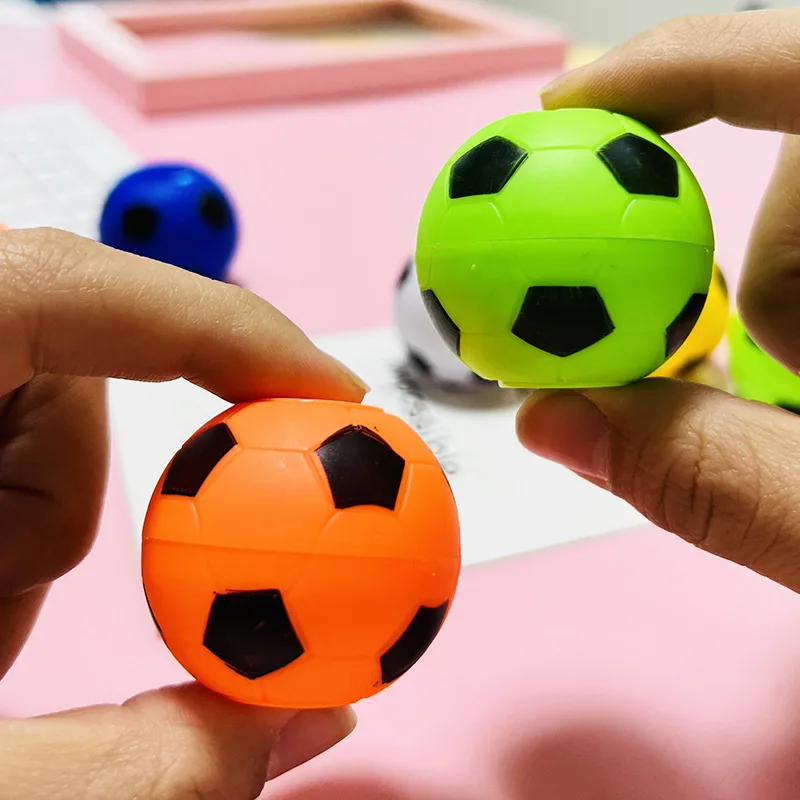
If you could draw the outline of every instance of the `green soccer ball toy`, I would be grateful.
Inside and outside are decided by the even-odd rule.
[[[470,369],[483,378],[511,388],[582,388],[622,385],[648,376],[678,350],[701,315],[712,278],[714,238],[709,210],[701,188],[684,160],[664,139],[634,119],[602,110],[568,109],[517,114],[489,125],[473,136],[450,158],[429,192],[419,223],[416,258],[417,276],[428,312],[443,339]]]
[[[762,350],[750,337],[737,314],[732,314],[728,330],[728,349],[729,361],[728,368],[734,393],[742,398],[766,403],[800,414],[800,378]]]

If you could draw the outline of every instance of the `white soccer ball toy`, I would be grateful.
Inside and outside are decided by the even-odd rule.
[[[407,350],[409,366],[415,375],[444,390],[463,391],[485,390],[498,384],[483,379],[470,370],[446,345],[435,328],[424,305],[416,274],[414,259],[410,258],[397,281],[394,306],[396,326]]]

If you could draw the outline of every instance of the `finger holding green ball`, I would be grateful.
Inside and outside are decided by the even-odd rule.
[[[667,361],[689,335],[703,308],[712,277],[714,238],[709,210],[700,186],[683,158],[655,132],[628,117],[593,108],[523,113],[497,121],[475,134],[451,157],[434,182],[422,211],[417,240],[417,275],[430,316],[453,351],[478,375],[511,388],[580,388],[621,385],[646,377]]]

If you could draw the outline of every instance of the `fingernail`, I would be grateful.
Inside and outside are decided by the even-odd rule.
[[[540,100],[544,109],[552,108],[559,95],[563,95],[568,85],[575,82],[575,76],[585,68],[577,67],[565,71],[541,89],[539,94]],[[575,105],[571,99],[570,105]]]
[[[539,91],[539,96],[543,109],[547,110],[551,104],[553,96],[557,94],[559,88],[566,80],[567,76],[572,73],[568,72],[561,75],[549,83]]]
[[[359,376],[345,364],[335,357],[331,356],[331,357],[337,364],[349,377],[354,384],[366,394],[370,391],[371,387]]]
[[[348,736],[356,726],[356,716],[352,708],[338,708],[306,711],[302,711],[292,717],[279,734],[270,754],[267,773],[267,781],[271,780],[305,763],[326,751]]]
[[[586,63],[580,63],[572,68],[566,70],[541,89],[539,95],[543,108],[547,110],[565,106],[565,100],[570,107],[580,107],[586,104],[577,90],[582,86],[582,76],[585,76],[587,70],[591,68],[606,56],[602,55]]]
[[[558,463],[583,475],[602,480],[607,478],[608,453],[610,430],[606,419],[597,406],[582,394],[571,391],[540,391],[533,394],[522,406],[517,417],[517,435],[524,447],[537,455]]]

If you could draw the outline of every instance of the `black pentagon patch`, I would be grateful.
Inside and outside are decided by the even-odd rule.
[[[148,205],[141,204],[131,206],[122,213],[122,227],[124,235],[132,241],[146,241],[154,237],[160,220],[159,211]]]
[[[414,265],[414,259],[409,259],[405,264],[405,265],[397,280],[396,286],[398,288],[404,284],[409,277],[412,269]]]
[[[416,370],[422,374],[427,375],[432,375],[432,369],[430,363],[420,354],[410,349],[408,356],[409,361]]]
[[[435,328],[446,345],[456,356],[460,356],[460,330],[444,308],[433,290],[428,289],[422,292],[422,299],[429,316]]]
[[[513,334],[533,347],[556,356],[565,357],[581,351],[598,342],[613,332],[614,326],[601,296],[596,287],[588,286],[533,286],[528,289],[512,329]]]
[[[528,157],[527,151],[503,137],[496,136],[486,140],[468,151],[455,162],[451,170],[449,186],[449,197],[455,199],[481,195],[491,195],[500,192]]]
[[[388,684],[396,680],[408,671],[422,656],[430,646],[438,634],[445,618],[449,604],[448,602],[434,608],[421,606],[409,625],[400,637],[380,658],[382,684]]]
[[[797,415],[800,415],[800,405],[793,403],[776,403],[777,407]]]
[[[201,216],[212,229],[217,230],[221,230],[229,226],[231,222],[231,215],[229,205],[222,196],[213,192],[205,192],[201,197],[198,204],[198,210]]]
[[[668,327],[666,333],[666,357],[670,358],[686,340],[699,319],[705,304],[708,295],[697,293],[691,296],[682,310]]]
[[[395,508],[405,468],[405,461],[391,446],[373,431],[365,427],[352,425],[341,429],[319,446],[316,452],[327,478],[335,508],[344,509],[356,506],[369,505],[382,507],[391,510]]]
[[[598,155],[614,175],[618,182],[631,194],[663,196],[677,198],[679,194],[678,166],[672,155],[654,143],[633,134],[626,134],[605,145],[599,150]]]
[[[223,457],[236,445],[236,441],[229,427],[222,422],[194,436],[180,449],[171,462],[165,477],[161,493],[165,495],[176,495],[190,497],[196,496],[205,480]]]
[[[303,655],[304,649],[293,627],[279,590],[272,589],[259,591],[242,591],[215,595],[211,607],[202,645],[234,671],[252,681],[281,669]]]

